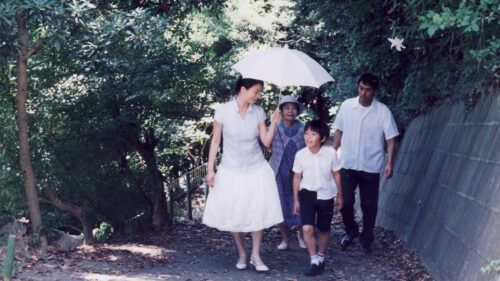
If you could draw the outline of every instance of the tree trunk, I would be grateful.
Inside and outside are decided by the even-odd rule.
[[[89,222],[82,208],[75,204],[63,201],[57,194],[56,190],[52,186],[49,177],[45,178],[46,184],[46,189],[48,194],[50,198],[50,202],[60,209],[60,210],[68,212],[77,217],[80,222],[82,226],[82,231],[84,235],[84,239],[87,244],[93,244],[95,241],[92,234],[92,226]],[[53,122],[53,115],[51,111],[51,118],[48,131],[46,142],[46,153],[52,153]]]
[[[157,167],[154,151],[155,146],[152,144],[143,144],[138,141],[140,140],[129,141],[129,144],[133,149],[139,153],[145,162],[152,181],[153,194],[152,199],[153,207],[152,222],[153,226],[157,227],[161,227],[165,225],[167,217],[168,211],[167,213],[166,195],[164,189],[164,178],[161,172]]]
[[[17,75],[18,91],[16,97],[16,107],[17,111],[16,118],[16,122],[18,129],[20,156],[20,165],[23,172],[25,191],[27,198],[27,202],[29,210],[32,229],[34,234],[40,233],[42,251],[44,252],[47,247],[47,238],[44,231],[39,232],[42,221],[36,188],[35,178],[30,155],[30,151],[28,131],[28,124],[26,108],[27,94],[27,61],[33,52],[28,52],[29,35],[27,30],[22,12],[18,11],[16,16],[19,30],[19,52],[17,60]]]
[[[77,217],[80,222],[82,226],[85,242],[92,245],[95,241],[92,234],[92,227],[84,213],[82,209],[78,206],[74,204],[65,202],[61,200],[58,196],[56,192],[50,185],[50,183],[47,183],[46,189],[53,204],[58,208],[64,211],[66,211]]]

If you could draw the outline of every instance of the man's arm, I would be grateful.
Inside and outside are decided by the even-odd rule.
[[[343,206],[342,188],[341,181],[340,171],[332,171],[332,175],[337,186],[337,190],[338,190],[336,201],[338,209],[341,210]]]
[[[341,144],[341,141],[343,133],[341,130],[337,129],[336,129],[334,137],[334,139],[333,148],[337,151]]]
[[[387,179],[391,178],[393,174],[393,161],[395,150],[395,138],[390,138],[392,139],[387,140],[388,160],[387,164],[384,171],[384,177]]]

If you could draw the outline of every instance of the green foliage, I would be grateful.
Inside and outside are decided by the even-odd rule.
[[[486,274],[493,273],[498,276],[500,276],[500,259],[493,259],[488,265],[481,267],[480,271],[481,271],[482,274]]]
[[[498,29],[500,26],[500,5],[498,0],[492,1],[487,1],[481,0],[479,4],[474,1],[461,1],[457,8],[442,6],[441,9],[422,11],[422,15],[418,16],[420,24],[419,29],[427,31],[429,37],[433,37],[437,31],[442,31],[439,35],[446,36],[449,32],[454,40],[458,39],[457,46],[458,51],[471,55],[476,62],[493,76],[499,79],[500,75],[500,61],[499,54],[500,41],[497,37],[499,34]]]
[[[7,245],[7,243],[8,237],[6,236],[0,236],[0,247],[3,247]]]
[[[289,32],[292,47],[303,50],[321,63],[332,75],[335,81],[323,87],[316,98],[321,97],[329,99],[324,105],[335,113],[335,107],[346,98],[356,96],[357,79],[363,72],[371,72],[382,78],[376,98],[387,104],[394,114],[399,128],[403,131],[411,119],[437,105],[455,99],[467,101],[470,93],[481,91],[493,83],[498,83],[499,67],[499,54],[498,41],[500,28],[498,1],[436,1],[432,2],[412,1],[323,1],[299,1],[295,7],[297,19]],[[403,45],[407,48],[400,52],[391,48],[388,38],[396,38],[404,39]],[[314,92],[304,88],[302,96],[311,97]],[[331,117],[324,115],[327,120]]]
[[[15,10],[22,7],[26,13],[32,43],[41,38],[48,39],[30,60],[28,105],[32,158],[42,202],[49,202],[47,188],[52,187],[61,199],[82,208],[89,221],[106,221],[122,234],[145,229],[152,220],[155,179],[175,178],[206,161],[213,111],[216,105],[226,101],[233,95],[234,72],[230,66],[251,50],[286,45],[304,51],[329,70],[335,80],[319,89],[290,87],[285,91],[297,96],[307,107],[303,120],[317,118],[332,121],[341,102],[356,95],[357,79],[362,72],[373,72],[382,78],[377,98],[388,105],[394,113],[400,129],[404,129],[413,117],[440,103],[454,99],[465,99],[498,79],[500,39],[499,33],[498,1],[441,1],[425,3],[421,1],[264,1],[169,1],[169,7],[160,6],[161,1],[102,1],[8,0],[0,3],[0,156],[0,213],[19,217],[26,216],[21,172],[18,165],[17,132],[14,107],[16,39]],[[43,204],[44,228],[48,229],[79,225],[77,219],[49,204]],[[259,102],[268,113],[276,106],[279,89],[267,84]],[[406,48],[399,52],[390,48],[388,38],[401,37]]]
[[[484,23],[491,24],[495,19],[495,13],[498,8],[497,5],[499,1],[480,1],[479,6],[473,1],[460,1],[458,9],[451,9],[453,8],[443,6],[440,12],[436,12],[433,10],[429,10],[423,15],[418,17],[421,23],[419,29],[427,30],[429,36],[432,37],[437,30],[445,30],[451,28],[461,29],[461,33],[476,32],[480,31],[480,26]]]
[[[33,247],[38,247],[40,245],[41,241],[41,239],[39,233],[35,233],[35,234],[30,235],[27,242],[28,242],[29,245]]]
[[[9,63],[0,54],[0,128],[2,128],[0,131],[0,215],[7,215],[17,218],[28,217],[28,212],[26,208],[22,174],[19,167],[18,160],[17,139],[17,129],[15,121],[14,100],[11,93],[15,89],[15,85],[10,77],[15,71]]]
[[[102,242],[106,241],[110,238],[114,231],[114,229],[111,224],[110,224],[106,222],[102,222],[100,225],[100,227],[98,228],[93,229],[92,233],[96,240]]]

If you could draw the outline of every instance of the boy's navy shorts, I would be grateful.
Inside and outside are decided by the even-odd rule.
[[[299,198],[300,210],[302,225],[316,225],[320,232],[329,232],[331,227],[331,223],[333,215],[334,203],[334,199],[322,200],[317,200],[317,192],[304,189],[299,190]]]

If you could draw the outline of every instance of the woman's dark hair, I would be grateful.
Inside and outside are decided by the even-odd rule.
[[[370,73],[366,73],[361,75],[358,81],[358,85],[361,83],[359,82],[364,82],[362,83],[370,86],[373,87],[374,90],[377,90],[379,81],[378,77]]]
[[[305,133],[308,129],[319,134],[320,136],[321,141],[324,137],[328,138],[330,134],[330,129],[327,124],[320,120],[313,120],[308,122],[307,122],[305,126],[304,131]],[[322,146],[326,141],[321,143]]]
[[[283,107],[288,103],[292,103],[295,107],[298,113],[300,109],[299,108],[298,104],[294,102],[286,102],[284,103],[279,106],[279,110],[282,111],[283,111]]]
[[[239,93],[240,90],[242,86],[243,87],[246,89],[248,89],[255,85],[260,84],[262,87],[264,83],[262,80],[258,80],[249,78],[243,78],[241,74],[238,74],[235,85],[235,92],[238,93]]]

